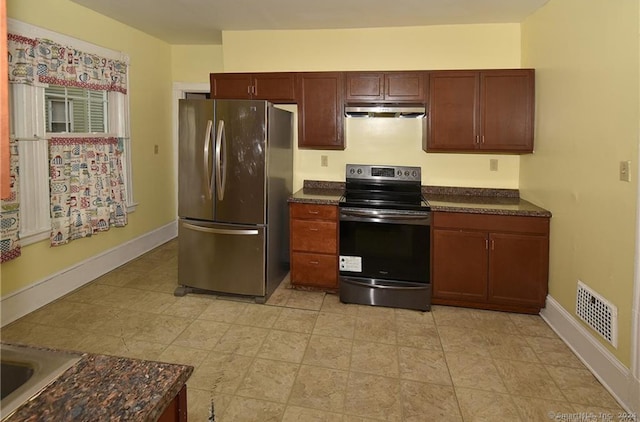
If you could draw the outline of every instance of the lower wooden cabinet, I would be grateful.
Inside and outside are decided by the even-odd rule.
[[[302,203],[290,203],[291,269],[290,279],[293,286],[304,286],[335,290],[338,286],[338,238],[337,205],[321,205]]]
[[[433,212],[432,225],[432,273],[433,303],[529,313],[538,313],[544,305],[547,293],[548,273],[549,218],[437,212]]]
[[[173,399],[162,414],[158,419],[157,422],[187,422],[187,386],[183,385],[182,389],[180,391]]]

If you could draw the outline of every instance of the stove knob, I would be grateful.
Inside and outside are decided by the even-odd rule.
[[[397,176],[400,177],[402,176],[402,171],[398,170],[397,172]]]
[[[408,177],[410,173],[408,172],[410,171],[405,171],[404,175],[405,173],[405,177]]]
[[[357,174],[360,175],[362,174],[362,169],[358,168],[357,170]]]
[[[351,168],[350,170],[350,174],[352,175],[355,174],[355,169]]]
[[[412,174],[413,177],[417,177],[417,171],[413,171]]]

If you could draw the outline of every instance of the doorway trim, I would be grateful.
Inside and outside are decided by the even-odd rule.
[[[173,156],[174,190],[175,211],[176,221],[178,218],[178,139],[179,135],[178,133],[179,115],[178,117],[179,100],[185,98],[187,93],[206,93],[210,92],[210,87],[209,83],[196,83],[174,82],[173,85],[172,106],[173,126]]]
[[[638,181],[636,200],[636,228],[634,282],[632,310],[631,354],[631,369],[632,377],[629,390],[633,401],[632,405],[634,411],[640,412],[640,179]],[[638,147],[638,161],[640,164],[640,147]],[[639,136],[638,145],[640,145],[640,134]]]

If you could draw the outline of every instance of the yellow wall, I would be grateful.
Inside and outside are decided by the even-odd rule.
[[[209,73],[218,72],[223,72],[222,45],[171,45],[172,59],[172,76],[173,82],[196,83],[209,83]]]
[[[130,215],[129,224],[124,228],[116,228],[88,239],[76,240],[65,246],[50,248],[46,241],[24,247],[21,258],[2,264],[2,296],[38,281],[89,258],[174,221],[176,205],[174,198],[175,183],[173,179],[171,98],[172,92],[171,63],[171,49],[168,44],[66,0],[7,0],[8,17],[87,41],[108,48],[128,53],[130,60],[130,90],[133,181],[135,198],[139,205],[136,211]],[[154,155],[154,145],[158,145],[159,153]]]
[[[639,13],[637,0],[610,1],[606,0],[552,0],[522,24],[522,44],[523,66],[536,68],[537,84],[536,155],[522,157],[520,168],[521,195],[552,211],[553,215],[551,229],[550,295],[571,313],[575,311],[577,281],[581,280],[618,307],[619,343],[617,351],[607,345],[623,364],[630,366],[630,351],[636,226],[635,222],[638,185],[637,173],[639,106]],[[620,182],[618,176],[618,167],[621,160],[631,160],[632,182]]]
[[[421,27],[331,30],[265,31],[223,31],[223,58],[224,72],[290,71],[369,70],[520,68],[520,24],[493,24],[489,25],[456,25]],[[304,179],[344,181],[345,163],[401,164],[421,166],[423,170],[423,183],[433,185],[518,188],[520,156],[508,155],[491,156],[499,159],[499,172],[489,172],[489,157],[485,155],[455,154],[427,154],[422,151],[419,121],[401,121],[389,119],[350,120],[345,125],[347,149],[343,151],[296,150],[294,156],[294,189],[300,188]],[[328,155],[329,167],[321,167],[321,155]]]

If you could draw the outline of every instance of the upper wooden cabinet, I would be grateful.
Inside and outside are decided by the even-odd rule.
[[[295,73],[274,72],[272,73],[216,73],[210,74],[211,97],[217,99],[255,99],[268,100],[274,103],[290,103],[295,101]]]
[[[344,104],[365,104],[370,103],[427,104],[428,117],[423,120],[423,149],[429,152],[529,153],[533,151],[535,84],[534,70],[530,69],[499,70],[359,72],[320,72],[210,73],[211,97],[217,99],[262,99],[277,103],[298,103],[298,147],[312,149],[344,149]]]
[[[508,70],[465,71],[438,71],[429,73],[428,131],[424,147],[426,151],[475,152],[503,152],[524,153],[533,151],[533,136],[535,84],[534,69],[514,69]]]
[[[298,109],[298,147],[303,148],[326,149],[345,149],[343,130],[344,122],[343,106],[344,102],[344,72],[306,72],[297,74],[296,86]]]
[[[346,80],[345,101],[355,103],[380,102],[397,103],[424,103],[426,97],[425,72],[418,72],[345,72]]]

